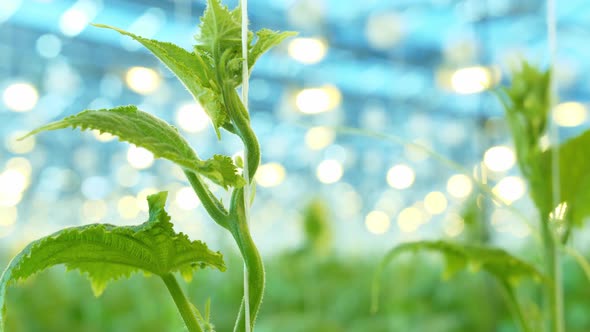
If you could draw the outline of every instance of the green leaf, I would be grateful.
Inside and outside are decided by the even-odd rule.
[[[549,70],[543,71],[536,68],[526,62],[523,62],[520,70],[514,72],[512,80],[511,86],[504,88],[500,91],[499,96],[505,110],[507,118],[515,144],[519,165],[524,175],[529,178],[534,171],[531,164],[534,160],[540,151],[540,140],[546,130],[547,120],[550,108],[550,95],[549,88],[551,72]]]
[[[237,169],[230,158],[215,156],[209,160],[203,161],[199,159],[194,151],[179,133],[177,129],[164,121],[148,113],[139,110],[134,106],[123,106],[112,109],[87,110],[59,121],[48,124],[32,131],[23,138],[45,131],[61,129],[69,127],[82,129],[98,129],[101,133],[106,132],[119,137],[120,141],[126,141],[148,150],[157,158],[167,159],[182,167],[205,176],[224,188],[229,186],[238,187],[244,186],[245,182],[241,176],[237,174]]]
[[[293,36],[297,34],[296,32],[284,32],[274,31],[267,29],[262,29],[255,33],[257,37],[257,42],[252,46],[249,52],[248,59],[248,64],[251,69],[255,63],[259,58],[259,57],[265,53],[273,47],[278,45],[287,38]]]
[[[560,203],[566,202],[567,206],[567,211],[566,218],[574,225],[581,226],[585,218],[590,216],[590,159],[586,156],[590,155],[590,130],[559,145],[557,155],[559,159],[559,187]],[[555,148],[544,151],[538,160],[542,168],[542,175],[544,187],[538,190],[544,190],[543,196],[548,197],[549,202],[552,197],[552,189],[553,181],[549,180],[553,177],[552,157],[555,152]]]
[[[167,192],[161,192],[148,197],[149,209],[149,219],[143,224],[136,226],[118,227],[107,224],[95,224],[65,229],[31,243],[12,260],[0,279],[0,306],[2,310],[0,317],[0,331],[3,328],[6,290],[8,286],[53,266],[63,264],[70,270],[78,270],[86,274],[90,280],[95,294],[100,296],[109,281],[127,277],[133,273],[141,271],[145,273],[162,276],[169,273],[180,272],[184,277],[191,276],[194,271],[200,268],[211,267],[224,271],[225,267],[222,255],[207,248],[205,243],[198,241],[191,241],[184,233],[175,233],[169,216],[164,209],[167,196]]]
[[[522,173],[528,181],[532,198],[542,215],[547,215],[552,209],[552,194],[546,191],[546,185],[547,179],[543,170],[544,165],[539,159],[543,150],[540,143],[541,138],[546,132],[551,103],[550,92],[551,71],[538,69],[526,62],[523,62],[520,70],[514,72],[511,85],[500,90],[498,96],[505,110],[507,121],[510,127],[515,146],[519,166]]]
[[[208,5],[201,20],[200,33],[195,37],[199,45],[196,46],[195,51],[202,58],[210,58],[218,69],[219,79],[218,84],[220,85],[227,81],[231,81],[234,88],[242,83],[242,42],[241,11],[239,6],[231,11],[218,0],[209,0]],[[251,69],[261,55],[280,43],[288,37],[296,34],[292,32],[279,32],[265,29],[256,32],[257,40],[253,45],[254,34],[248,30],[248,65]]]
[[[171,70],[179,79],[198,102],[202,105],[212,121],[218,136],[220,135],[219,128],[230,121],[221,103],[219,93],[220,88],[216,86],[216,77],[214,67],[199,55],[198,53],[190,52],[174,44],[141,37],[115,27],[101,24],[94,24],[95,27],[110,29],[132,38],[139,42],[149,50]]]
[[[200,33],[196,36],[196,40],[201,44],[202,49],[206,50],[215,56],[220,56],[227,49],[241,50],[241,9],[238,7],[231,11],[218,0],[208,0],[208,4],[206,10],[201,18]]]
[[[448,277],[461,269],[468,267],[473,271],[484,270],[503,282],[514,283],[524,278],[532,277],[534,281],[540,281],[544,280],[543,275],[533,266],[513,256],[504,250],[495,248],[477,245],[465,245],[443,241],[419,241],[417,242],[410,242],[402,244],[390,250],[382,261],[375,275],[375,279],[373,283],[373,311],[377,311],[379,287],[379,279],[383,270],[387,264],[402,253],[422,251],[432,251],[440,253],[444,256],[447,262],[447,267],[444,275]]]

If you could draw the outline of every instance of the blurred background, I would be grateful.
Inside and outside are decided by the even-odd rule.
[[[369,314],[369,287],[374,268],[387,249],[403,240],[446,238],[493,243],[534,259],[536,244],[529,227],[505,206],[509,205],[534,218],[534,209],[515,164],[513,148],[500,105],[489,90],[509,80],[510,70],[523,58],[546,68],[549,57],[544,0],[249,0],[251,29],[295,30],[300,33],[258,60],[250,80],[250,113],[263,150],[251,230],[268,263],[269,287],[259,330],[274,331],[510,331],[514,329],[499,291],[489,278],[467,275],[445,282],[439,276],[443,264],[433,255],[399,262],[387,274],[383,309],[377,317]],[[178,126],[202,158],[218,153],[233,155],[241,153],[240,142],[224,132],[220,143],[202,109],[162,65],[135,42],[116,33],[88,26],[92,22],[113,25],[140,35],[192,47],[205,2],[200,0],[1,0],[0,9],[0,263],[6,260],[30,241],[68,226],[99,222],[127,225],[146,221],[146,196],[162,189],[170,192],[169,210],[177,229],[226,252],[232,267],[228,273],[205,272],[190,286],[200,306],[212,295],[214,320],[222,331],[228,330],[241,293],[239,266],[231,239],[209,220],[179,168],[141,149],[122,143],[105,134],[64,130],[17,141],[18,136],[40,125],[81,111],[133,104]],[[19,289],[12,288],[11,317],[13,331],[166,331],[181,330],[181,323],[158,280],[136,278],[116,285],[99,300],[94,299],[80,276],[53,269]],[[558,2],[556,71],[560,100],[553,115],[562,140],[588,128],[587,102],[590,88],[585,79],[589,74],[590,3],[583,0]],[[577,284],[587,288],[578,268],[570,263],[566,280],[573,293],[567,305],[568,323],[580,331],[590,330],[590,319],[582,314],[587,308]],[[428,150],[451,160],[491,187],[505,205],[481,198],[471,180],[458,168],[449,167]],[[580,236],[575,244],[585,253],[589,249]],[[477,310],[483,301],[491,314]],[[339,127],[359,128],[354,134]],[[238,1],[223,1],[233,7]],[[54,310],[59,302],[64,312]],[[215,194],[228,197],[221,189]]]

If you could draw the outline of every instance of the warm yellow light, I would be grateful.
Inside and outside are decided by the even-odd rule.
[[[402,232],[411,233],[415,232],[424,221],[424,213],[419,209],[415,207],[409,207],[404,209],[398,214],[397,221],[398,226]]]
[[[88,200],[83,204],[82,209],[82,214],[84,218],[84,222],[92,222],[101,221],[105,217],[108,210],[106,203],[102,200]]]
[[[39,97],[37,90],[34,86],[28,83],[15,83],[10,85],[4,90],[3,95],[3,101],[6,107],[10,110],[16,112],[26,112],[32,110],[36,105],[38,101]]]
[[[8,206],[10,207],[0,207],[0,227],[8,227],[12,226],[16,223],[18,214],[17,212],[17,208],[13,206]]]
[[[13,133],[12,133],[6,142],[6,148],[10,151],[16,154],[25,154],[33,150],[36,144],[35,136],[19,141],[18,139],[24,136],[27,132],[18,131]]]
[[[301,90],[296,96],[296,105],[301,112],[307,114],[316,114],[331,111],[339,105],[341,101],[341,93],[335,86],[325,86],[320,88],[310,88]]]
[[[305,142],[308,147],[313,150],[320,150],[326,147],[331,144],[334,140],[336,135],[333,129],[325,127],[320,126],[318,127],[314,127],[308,130],[305,136]]]
[[[465,198],[470,195],[473,189],[473,184],[470,178],[463,174],[457,174],[450,177],[447,183],[447,190],[451,196],[461,199],[461,198]]]
[[[515,155],[512,149],[506,146],[495,146],[490,148],[485,152],[484,157],[484,163],[487,168],[492,171],[497,172],[503,172],[508,170],[513,167],[516,161]]]
[[[210,122],[209,118],[201,105],[195,102],[192,102],[181,105],[176,112],[176,122],[179,127],[186,131],[190,133],[195,133],[200,132],[207,128]]]
[[[71,37],[75,36],[81,33],[87,26],[91,19],[87,13],[79,8],[71,8],[64,12],[60,19],[59,24],[60,29],[65,36]]]
[[[130,89],[138,93],[143,94],[149,94],[155,91],[160,85],[161,79],[158,73],[154,70],[149,68],[141,67],[133,67],[127,71],[126,77],[126,82]]]
[[[134,196],[128,195],[122,197],[118,202],[117,206],[120,216],[125,219],[132,219],[136,218],[140,210],[138,206],[137,200]]]
[[[149,151],[143,148],[132,145],[129,148],[127,154],[127,159],[130,165],[137,169],[145,169],[149,167],[153,164],[154,158],[153,154]]]
[[[147,198],[150,195],[157,193],[157,190],[154,188],[145,188],[138,193],[136,198],[136,202],[138,207],[141,211],[148,211],[149,209]]]
[[[261,164],[255,176],[256,184],[262,187],[273,187],[278,185],[282,183],[286,175],[285,168],[281,164],[272,162],[274,163]]]
[[[465,226],[464,221],[459,215],[453,213],[448,215],[444,222],[444,226],[443,226],[445,234],[450,237],[455,237],[459,235],[463,232]]]
[[[29,160],[25,158],[21,157],[16,157],[9,159],[6,164],[6,169],[12,169],[17,171],[24,175],[26,178],[30,178],[32,170],[32,166]]]
[[[454,91],[461,94],[471,94],[481,92],[491,87],[494,83],[492,71],[488,68],[476,66],[474,67],[469,67],[456,70],[451,76],[450,81],[451,86]]]
[[[22,193],[13,193],[11,194],[0,191],[0,206],[8,207],[13,206],[17,206],[15,205],[19,204],[22,199]]]
[[[392,187],[396,189],[406,189],[410,187],[414,183],[415,179],[415,173],[413,169],[407,165],[403,164],[398,164],[389,169],[386,177],[388,184]]]
[[[372,233],[378,235],[383,234],[389,230],[390,224],[390,218],[386,213],[381,211],[376,210],[372,211],[366,216],[365,221],[366,228]]]
[[[526,192],[526,185],[525,181],[521,178],[516,176],[508,176],[499,181],[493,189],[493,192],[505,202],[506,204],[510,204],[515,201],[523,197]]]
[[[194,209],[199,206],[200,202],[194,191],[192,187],[183,187],[176,192],[175,201],[176,205],[180,208],[184,210],[190,210]]]
[[[92,133],[93,135],[98,141],[103,142],[107,142],[112,140],[116,137],[106,132],[101,133],[99,130],[92,130]]]
[[[29,179],[27,175],[16,169],[8,169],[1,173],[0,174],[0,195],[13,196],[21,194],[27,187],[29,183]]]
[[[561,103],[555,106],[553,113],[553,119],[559,126],[566,127],[573,127],[578,126],[583,123],[587,120],[588,113],[586,108],[583,104],[576,102],[564,102],[566,103]]]
[[[433,191],[426,195],[424,201],[424,206],[427,212],[433,215],[441,214],[446,210],[448,203],[446,197],[443,193],[437,191]]]
[[[565,220],[564,219],[564,218],[568,209],[568,205],[567,202],[563,202],[559,204],[555,207],[555,208],[549,215],[550,219],[557,221]]]
[[[327,51],[327,47],[324,41],[316,38],[295,38],[289,43],[288,50],[289,55],[294,59],[302,63],[309,64],[314,64],[320,62],[325,56]]]
[[[343,175],[343,167],[341,163],[335,160],[323,160],[318,166],[316,170],[316,175],[320,182],[328,184],[334,183],[339,181]]]

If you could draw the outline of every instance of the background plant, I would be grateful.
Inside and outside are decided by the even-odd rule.
[[[523,61],[521,68],[514,72],[511,86],[498,90],[497,95],[505,110],[507,122],[513,137],[519,168],[529,184],[531,196],[537,208],[539,217],[540,245],[543,249],[542,262],[544,273],[524,261],[513,256],[502,250],[487,246],[455,243],[444,241],[423,241],[401,244],[390,251],[380,266],[377,277],[388,262],[402,253],[423,250],[430,250],[442,253],[447,261],[447,270],[450,274],[468,265],[474,271],[483,270],[493,276],[504,290],[506,299],[522,331],[533,331],[544,329],[551,331],[565,331],[563,286],[561,256],[563,252],[572,253],[583,268],[588,264],[574,249],[566,247],[574,226],[581,225],[581,221],[588,215],[587,200],[588,191],[586,186],[588,165],[583,157],[586,153],[590,131],[548,148],[541,143],[547,133],[552,100],[551,89],[551,70],[542,71]],[[525,309],[514,288],[520,280],[529,278],[536,281],[543,292],[544,319],[533,311]],[[378,295],[379,280],[374,283],[375,300]]]
[[[117,28],[100,24],[96,27],[111,29],[135,39],[148,49],[174,73],[198,102],[204,107],[214,126],[217,136],[221,139],[221,128],[239,137],[244,145],[244,159],[235,164],[229,156],[216,155],[207,160],[202,160],[175,128],[161,120],[132,106],[123,106],[111,109],[88,110],[34,130],[26,137],[46,131],[68,128],[92,129],[108,133],[153,153],[155,157],[167,159],[180,166],[211,218],[232,235],[241,253],[248,276],[246,294],[239,311],[234,330],[249,330],[253,327],[260,307],[264,290],[264,269],[260,255],[251,237],[248,224],[244,190],[250,190],[250,180],[255,174],[260,161],[260,149],[256,136],[251,128],[249,115],[236,90],[242,82],[244,69],[249,70],[263,53],[292,34],[276,32],[264,29],[255,34],[247,32],[247,68],[242,68],[241,12],[239,7],[231,11],[218,0],[210,0],[200,23],[200,33],[196,37],[197,44],[191,52],[172,44],[140,37]],[[164,210],[166,192],[149,196],[150,218],[146,223],[133,227],[117,227],[109,225],[95,225],[66,229],[32,243],[13,259],[0,280],[0,306],[4,307],[4,298],[7,286],[53,265],[64,264],[70,269],[77,269],[87,274],[91,281],[95,294],[100,294],[108,282],[139,271],[160,276],[166,285],[190,331],[211,330],[212,326],[208,321],[208,310],[203,316],[190,304],[172,273],[179,272],[186,278],[190,278],[194,269],[210,265],[225,270],[221,254],[212,252],[201,242],[190,241],[184,234],[173,233],[170,218]],[[228,208],[211,192],[205,178],[214,184],[232,191]],[[238,174],[238,167],[244,164],[243,177]],[[0,318],[0,330],[4,324],[3,314]]]

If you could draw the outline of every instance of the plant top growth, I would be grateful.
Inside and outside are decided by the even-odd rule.
[[[171,70],[208,114],[220,140],[223,131],[239,137],[244,146],[244,159],[232,160],[230,156],[216,155],[204,161],[174,127],[163,120],[140,110],[135,106],[123,106],[110,109],[88,110],[36,129],[23,138],[43,132],[66,128],[91,129],[117,136],[121,140],[149,150],[155,157],[169,160],[182,168],[187,179],[213,221],[230,233],[238,247],[243,258],[247,275],[245,295],[236,320],[234,331],[252,330],[263,298],[265,277],[262,259],[250,234],[244,197],[254,186],[252,181],[259,165],[261,153],[257,138],[250,124],[250,116],[236,91],[261,55],[294,33],[273,31],[266,29],[247,33],[247,72],[243,74],[242,24],[241,7],[230,10],[218,0],[208,0],[194,48],[189,51],[170,43],[144,38],[110,26],[95,23],[96,27],[113,30],[134,39],[143,45]],[[212,251],[203,242],[190,240],[185,234],[173,232],[171,217],[165,211],[167,192],[161,192],[148,197],[149,219],[141,225],[130,227],[120,227],[108,224],[96,224],[65,229],[31,243],[13,259],[0,279],[0,332],[4,329],[5,299],[7,287],[51,266],[62,264],[86,274],[90,280],[95,294],[100,295],[109,282],[139,271],[160,277],[170,292],[189,331],[214,331],[207,305],[204,316],[187,299],[174,274],[179,272],[187,281],[199,268],[212,267],[224,272],[225,266],[221,253]],[[227,207],[211,191],[205,179],[231,192],[231,199]]]

